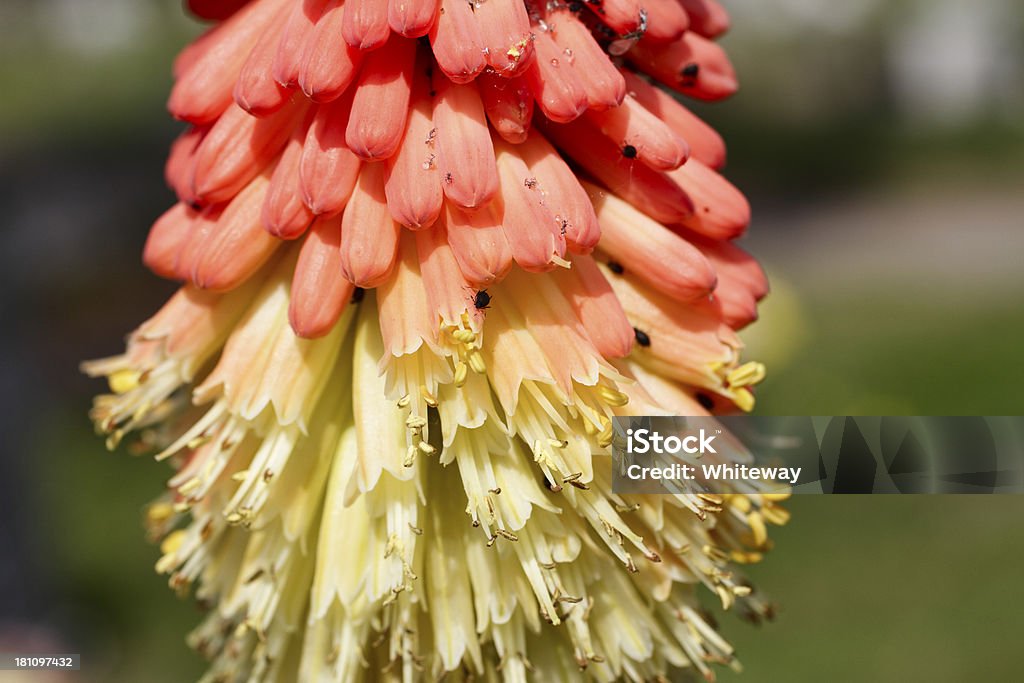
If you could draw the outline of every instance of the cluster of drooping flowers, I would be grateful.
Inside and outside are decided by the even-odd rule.
[[[740,362],[737,330],[753,320],[767,284],[756,262],[732,243],[750,221],[745,198],[717,172],[726,157],[720,136],[647,77],[691,97],[714,101],[737,87],[729,61],[712,39],[726,29],[727,17],[714,0],[595,0],[568,3],[513,0],[190,0],[194,13],[217,22],[178,57],[169,108],[188,128],[173,145],[165,175],[180,200],[153,225],[143,259],[153,271],[184,284],[160,312],[131,335],[124,355],[85,364],[89,374],[108,377],[112,393],[98,397],[92,414],[113,448],[127,433],[175,466],[167,491],[146,513],[149,531],[162,542],[158,569],[211,608],[191,642],[212,660],[208,681],[410,680],[447,674],[457,680],[648,680],[688,666],[712,677],[711,663],[736,664],[700,599],[699,583],[752,619],[769,610],[734,565],[757,560],[769,544],[764,526],[787,519],[775,495],[618,495],[611,490],[612,416],[748,411],[764,367]]]

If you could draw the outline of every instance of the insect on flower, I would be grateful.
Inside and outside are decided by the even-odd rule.
[[[486,289],[482,289],[475,292],[473,299],[473,305],[479,312],[490,308],[491,297]]]

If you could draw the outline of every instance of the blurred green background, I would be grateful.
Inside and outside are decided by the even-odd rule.
[[[1024,271],[1024,6],[1013,0],[726,0],[736,27],[725,40],[742,79],[741,93],[727,103],[698,107],[731,144],[728,174],[752,199],[755,219],[745,245],[765,262],[775,288],[747,337],[750,357],[766,360],[770,373],[759,394],[759,410],[767,414],[1021,414]],[[183,634],[200,616],[189,600],[177,600],[151,569],[158,552],[142,539],[141,508],[161,488],[168,471],[148,460],[104,452],[85,415],[94,385],[77,375],[78,360],[118,352],[122,336],[153,310],[173,288],[147,275],[138,258],[149,224],[173,199],[161,182],[162,159],[178,127],[164,112],[171,56],[199,28],[181,15],[176,0],[5,0],[0,10],[0,199],[5,225],[0,240],[3,334],[0,338],[0,521],[0,648],[82,652],[86,664],[80,680],[170,682],[196,679],[203,665],[184,645]],[[1018,680],[1020,672],[1024,497],[837,497],[792,500],[793,522],[775,535],[777,551],[750,574],[780,604],[778,623],[758,628],[721,618],[747,669],[740,677],[722,671],[727,681]]]

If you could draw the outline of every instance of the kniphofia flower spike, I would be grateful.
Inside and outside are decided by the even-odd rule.
[[[108,377],[111,393],[97,398],[92,415],[113,448],[128,432],[175,467],[166,493],[148,508],[147,527],[162,543],[158,567],[180,591],[192,588],[211,611],[191,642],[212,660],[209,681],[470,680],[649,680],[689,666],[712,678],[712,663],[736,664],[700,602],[700,583],[751,619],[769,611],[734,565],[757,560],[768,546],[765,525],[787,520],[775,497],[764,495],[618,495],[611,492],[609,446],[616,414],[706,414],[752,407],[762,365],[741,362],[738,330],[752,321],[768,286],[757,262],[732,243],[750,222],[747,200],[720,174],[726,153],[720,137],[663,88],[706,101],[725,97],[737,89],[733,68],[715,39],[729,24],[717,0],[605,0],[539,3],[516,0],[189,0],[190,10],[215,24],[177,57],[170,111],[188,125],[171,150],[165,174],[179,201],[153,225],[143,259],[155,273],[184,283],[163,309],[130,336],[125,354],[85,365],[89,374]]]

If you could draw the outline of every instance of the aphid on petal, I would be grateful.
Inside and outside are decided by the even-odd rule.
[[[677,168],[683,164],[689,156],[690,150],[685,140],[631,96],[627,96],[620,106],[602,111],[589,111],[586,115],[593,124],[607,137],[613,140],[619,140],[634,147],[636,151],[634,156],[654,170],[669,170]]]
[[[353,294],[354,286],[342,273],[341,256],[341,219],[336,217],[319,219],[312,227],[302,246],[292,279],[289,308],[289,320],[292,328],[299,337],[316,338],[326,335],[337,322]]]
[[[716,170],[724,166],[726,158],[726,147],[720,135],[710,126],[686,108],[675,98],[624,68],[622,72],[630,94],[646,109],[672,129],[688,143],[693,158]]]
[[[693,215],[694,205],[688,194],[675,182],[664,173],[652,169],[634,159],[628,158],[614,142],[602,134],[588,121],[581,119],[568,125],[544,124],[543,131],[553,143],[611,190],[653,218],[665,224],[676,224]]]
[[[735,71],[723,49],[718,45],[694,33],[687,32],[680,41],[666,45],[647,45],[642,41],[630,50],[627,57],[658,80],[686,95],[705,100],[718,100],[734,94],[738,87]]]
[[[345,277],[357,286],[366,288],[377,287],[388,278],[395,263],[401,228],[393,219],[388,210],[384,188],[384,169],[382,164],[365,164],[362,169],[350,200],[344,210],[341,233],[341,270]]]
[[[486,289],[482,289],[474,292],[472,302],[473,307],[479,311],[483,311],[489,308],[492,298]]]
[[[722,368],[734,366],[742,345],[733,331],[711,312],[696,307],[680,306],[673,299],[638,282],[628,275],[608,279],[628,318],[638,332],[632,358],[662,375],[689,384],[702,387],[727,395]]]

